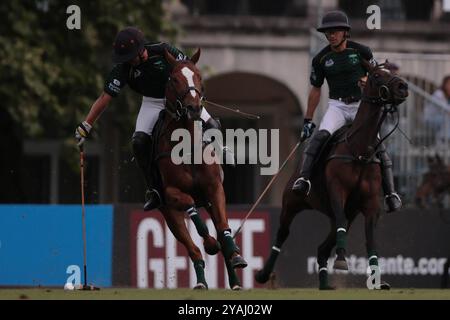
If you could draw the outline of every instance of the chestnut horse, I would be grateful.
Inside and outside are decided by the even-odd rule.
[[[173,131],[179,129],[186,129],[189,133],[190,137],[194,137],[195,125],[199,123],[202,106],[202,81],[200,73],[195,65],[198,61],[200,56],[200,48],[190,59],[178,61],[169,53],[165,51],[165,57],[171,68],[171,73],[166,88],[166,95],[165,116],[158,126],[162,129],[157,133],[155,151],[155,158],[161,179],[161,187],[164,204],[160,209],[168,226],[176,239],[184,245],[193,263],[197,279],[196,289],[208,289],[204,273],[205,264],[200,250],[194,243],[185,224],[185,214],[189,215],[199,234],[203,238],[205,251],[209,254],[216,254],[220,249],[224,257],[229,278],[229,286],[234,290],[240,290],[240,282],[233,268],[243,268],[247,266],[246,262],[241,256],[232,236],[227,217],[225,195],[222,183],[223,172],[221,166],[216,162],[207,165],[203,160],[200,164],[192,164],[186,163],[176,164],[171,157],[171,151],[178,142],[171,140]],[[209,234],[208,228],[201,218],[197,210],[201,206],[205,207],[213,222],[217,232],[219,242]],[[201,143],[200,148],[204,147]]]
[[[336,246],[337,257],[334,265],[335,269],[348,270],[345,254],[347,233],[351,224],[360,211],[365,218],[366,247],[370,265],[373,271],[378,264],[374,235],[374,229],[379,215],[380,207],[381,174],[379,160],[376,155],[377,149],[382,141],[377,138],[380,127],[388,112],[395,110],[396,106],[405,100],[408,94],[407,84],[400,78],[391,74],[384,64],[373,66],[364,61],[365,68],[369,71],[368,80],[364,88],[362,100],[355,118],[350,128],[345,127],[338,131],[324,149],[315,167],[315,173],[312,178],[312,188],[309,194],[304,197],[296,195],[292,190],[293,183],[299,176],[297,170],[286,185],[283,196],[279,227],[276,238],[269,257],[264,266],[255,276],[256,281],[264,283],[268,280],[283,245],[288,236],[291,223],[297,213],[307,209],[314,209],[323,213],[328,216],[331,222],[331,229],[325,241],[318,247],[319,289],[324,290],[333,289],[328,283],[327,262],[332,250]],[[387,108],[388,103],[391,107]]]

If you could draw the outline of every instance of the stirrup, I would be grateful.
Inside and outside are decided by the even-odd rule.
[[[225,157],[225,164],[229,165],[233,167],[237,166],[236,165],[235,157],[234,154],[229,147],[225,146],[223,146],[222,149],[222,151]]]
[[[385,203],[387,207],[387,210],[386,210],[388,213],[399,210],[402,206],[402,201],[400,197],[396,192],[389,193],[391,194],[385,196]],[[390,199],[397,199],[398,203],[396,205],[395,200]]]
[[[159,193],[156,189],[148,189],[146,192],[145,197],[146,201],[143,208],[145,210],[143,211],[148,211],[159,208],[161,205],[161,197]]]
[[[303,194],[309,195],[311,188],[311,183],[309,180],[302,177],[299,177],[294,183],[292,189],[293,191],[297,191],[297,192],[301,191],[302,195]],[[302,189],[304,189],[305,188],[305,184],[306,184],[306,191]]]

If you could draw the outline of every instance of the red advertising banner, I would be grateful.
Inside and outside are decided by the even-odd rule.
[[[130,212],[130,242],[131,286],[141,288],[192,288],[196,283],[195,270],[184,246],[176,240],[167,226],[162,215],[159,211],[145,212],[138,210]],[[255,211],[245,223],[240,233],[235,240],[248,264],[245,269],[238,270],[238,275],[244,288],[253,288],[261,286],[254,281],[254,273],[263,267],[271,240],[270,229],[270,219],[268,211]],[[203,241],[198,234],[192,221],[186,216],[186,224],[193,240],[201,251],[205,262],[205,273],[209,288],[228,288],[228,278],[222,254],[210,256],[204,252]],[[230,211],[228,215],[228,222],[233,234],[240,226],[247,212],[239,211]],[[199,212],[207,225],[211,235],[216,237],[216,231],[213,224],[205,210]]]

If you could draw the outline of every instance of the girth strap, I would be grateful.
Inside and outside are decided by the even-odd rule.
[[[350,155],[340,155],[334,154],[327,158],[326,162],[335,159],[343,160],[345,162],[357,162],[362,164],[381,163],[381,162],[377,157],[373,156],[369,158],[357,157]]]
[[[157,155],[154,159],[155,162],[159,161],[161,159],[166,157],[170,157],[171,153],[169,152],[161,152],[161,153]]]

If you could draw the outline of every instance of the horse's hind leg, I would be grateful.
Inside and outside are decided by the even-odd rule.
[[[206,225],[198,213],[196,208],[194,204],[194,199],[189,195],[174,187],[168,187],[165,194],[166,196],[166,200],[170,207],[174,208],[180,211],[185,211],[193,222],[199,235],[203,238],[203,243],[205,250],[205,252],[211,255],[215,254],[220,250],[220,246],[217,240],[209,234],[209,231]]]
[[[348,265],[345,257],[346,251],[347,237],[348,221],[345,212],[345,202],[348,196],[347,192],[345,191],[344,187],[337,183],[330,183],[328,187],[332,209],[336,219],[336,252],[337,256],[334,265],[334,269],[341,270],[348,270]]]
[[[205,264],[200,250],[195,244],[190,236],[188,231],[184,219],[184,213],[174,210],[163,209],[162,211],[165,218],[167,224],[169,228],[177,240],[181,242],[186,248],[193,263],[197,279],[197,283],[194,289],[207,289],[208,287],[205,277],[204,272]]]
[[[231,263],[229,259],[226,258],[224,253],[222,251],[222,253],[224,257],[226,268],[227,269],[229,285],[232,290],[240,290],[242,289],[240,280],[239,279],[236,272]],[[210,207],[206,207],[206,209],[212,216],[212,208]]]
[[[270,275],[274,268],[277,259],[281,251],[281,247],[287,238],[289,233],[290,226],[296,214],[299,210],[299,207],[296,201],[294,199],[293,204],[286,196],[285,198],[280,217],[280,221],[275,242],[271,249],[270,256],[266,261],[263,268],[255,274],[255,280],[259,283],[266,283],[269,279]]]
[[[319,244],[318,250],[317,261],[319,269],[318,271],[319,277],[319,290],[330,290],[335,289],[329,285],[328,280],[328,260],[330,256],[332,250],[336,244],[336,227],[333,222],[332,228],[329,234],[323,243]]]

